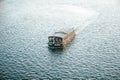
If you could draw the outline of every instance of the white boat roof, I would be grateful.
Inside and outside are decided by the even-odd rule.
[[[63,37],[64,36],[69,32],[75,30],[72,28],[68,29],[62,29],[58,31],[53,34],[54,36]]]

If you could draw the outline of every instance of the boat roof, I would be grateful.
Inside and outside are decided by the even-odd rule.
[[[61,29],[53,34],[53,36],[63,37],[64,36],[71,31],[75,30],[72,28],[68,28],[70,29]]]
[[[62,31],[58,31],[60,32],[56,32],[55,31],[54,36],[62,37],[66,35],[68,33],[66,33]]]

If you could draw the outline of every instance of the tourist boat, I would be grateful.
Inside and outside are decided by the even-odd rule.
[[[75,36],[75,31],[72,27],[71,29],[66,29],[68,30],[63,29],[56,32],[52,35],[50,36],[48,36],[48,47],[51,48],[63,48],[73,40]]]

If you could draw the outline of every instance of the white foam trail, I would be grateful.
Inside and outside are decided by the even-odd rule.
[[[36,7],[36,5],[28,5],[24,8],[28,8],[23,10],[27,10],[28,11],[23,11],[28,15],[32,15],[30,16],[38,17],[38,15],[41,19],[41,17],[46,19],[48,23],[49,21],[51,25],[55,25],[53,27],[53,29],[58,29],[59,27],[62,28],[68,28],[72,27],[71,28],[73,27],[79,31],[83,30],[86,26],[84,26],[88,24],[87,20],[90,19],[88,20],[93,20],[89,18],[91,18],[96,16],[97,12],[92,9],[80,7],[81,6],[67,5],[40,5]],[[90,24],[90,21],[89,22]]]
[[[91,9],[85,8],[79,7],[81,6],[66,5],[54,5],[52,6],[46,6],[48,7],[44,10],[47,12],[44,12],[44,16],[46,14],[48,17],[49,18],[53,20],[57,20],[58,22],[55,24],[60,24],[60,27],[64,27],[62,28],[68,27],[72,27],[70,28],[74,27],[75,29],[79,29],[80,32],[82,30],[86,27],[82,25],[85,25],[87,23],[88,25],[88,22],[85,22],[92,17],[95,17],[97,13],[97,12]],[[90,24],[90,21],[89,22]]]

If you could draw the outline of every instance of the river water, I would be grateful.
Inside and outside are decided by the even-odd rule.
[[[120,0],[51,0],[0,0],[0,80],[120,80]],[[68,45],[65,49],[61,50],[49,50],[47,44],[48,40],[48,36],[57,30],[61,28],[69,28],[72,27],[76,29],[76,36],[72,43]]]

